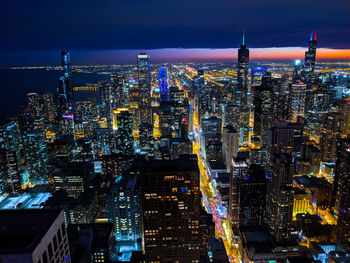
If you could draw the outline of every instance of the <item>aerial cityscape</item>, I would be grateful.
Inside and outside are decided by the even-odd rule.
[[[84,9],[73,18],[68,11],[62,15],[66,23],[77,21],[69,42],[57,39],[61,28],[49,23],[55,33],[46,31],[41,19],[35,20],[39,3],[34,1],[30,23],[26,26],[19,20],[17,32],[10,23],[14,5],[6,0],[9,16],[4,15],[8,28],[1,46],[0,82],[3,90],[0,110],[0,262],[69,263],[111,262],[286,263],[350,263],[350,49],[346,49],[347,36],[342,40],[329,28],[342,23],[343,15],[328,24],[303,29],[295,26],[295,34],[285,36],[292,44],[281,44],[272,33],[265,27],[266,35],[272,42],[260,43],[264,38],[252,24],[233,30],[235,42],[229,47],[224,40],[214,47],[212,40],[203,40],[204,47],[198,44],[197,34],[181,27],[182,41],[149,32],[155,43],[140,39],[140,47],[125,30],[118,28],[121,40],[105,35],[106,42],[116,43],[116,51],[107,43],[104,49],[94,36],[96,30],[86,28],[83,33],[74,30],[85,27],[83,18],[91,12]],[[107,15],[113,7],[135,6],[135,11],[143,18],[139,8],[155,8],[159,1],[151,0],[148,7],[115,1],[103,7]],[[146,26],[135,29],[144,37],[148,23],[157,27],[157,22],[148,14]],[[344,1],[337,0],[329,12],[344,5],[343,13],[350,9]],[[105,34],[111,18],[102,16],[101,33]],[[193,15],[207,26],[203,8]],[[56,16],[61,9],[53,11],[55,4],[47,3],[48,13]],[[164,22],[164,28],[172,29],[173,13],[169,11],[169,23]],[[92,41],[77,46],[89,31]],[[225,21],[225,13],[215,26],[219,31]],[[310,15],[310,19],[318,20],[320,15]],[[100,9],[96,6],[96,16],[101,16]],[[132,19],[126,16],[123,21],[132,23]],[[191,16],[184,10],[184,20]],[[25,4],[15,17],[22,14]],[[173,3],[175,10],[182,7]],[[90,0],[86,7],[93,7]],[[72,3],[72,10],[79,8]],[[223,6],[232,6],[224,1]]]

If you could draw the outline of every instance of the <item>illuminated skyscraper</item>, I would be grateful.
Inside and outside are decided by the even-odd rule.
[[[151,120],[151,87],[150,64],[150,57],[148,54],[144,53],[140,53],[137,57],[138,82],[138,85],[140,93],[138,95],[138,106],[140,113],[140,118],[143,122],[148,123],[152,123]]]
[[[160,97],[160,101],[164,102],[169,100],[168,85],[167,78],[167,73],[163,66],[162,66],[159,71],[159,79]]]
[[[63,68],[65,78],[66,77],[71,77],[71,62],[69,53],[66,51],[61,51],[61,64]]]
[[[276,85],[273,85],[273,120],[274,122],[279,121],[279,122],[289,120],[290,108],[290,101],[289,97],[290,87],[290,83],[286,81],[282,80],[277,80]]]
[[[26,162],[30,179],[33,184],[43,184],[48,182],[47,168],[48,158],[47,149],[43,132],[37,130],[33,130],[27,132],[23,138],[23,142]]]
[[[75,110],[75,118],[79,120],[80,121],[84,121],[93,120],[96,116],[97,112],[96,107],[96,100],[93,98],[83,101],[78,101],[75,103],[75,107],[74,112]]]
[[[305,67],[310,71],[314,71],[315,67],[316,57],[316,51],[317,41],[316,32],[311,32],[309,44],[308,49],[309,50],[305,52]]]
[[[56,116],[56,106],[53,97],[52,93],[45,93],[43,97],[44,101],[44,119],[46,123],[50,123],[53,122]]]
[[[72,85],[70,77],[61,76],[59,79],[58,97],[59,101],[58,100],[59,106],[59,111],[63,114],[68,111],[68,112],[72,110],[72,106],[73,94]]]
[[[342,135],[346,136],[350,135],[350,99],[345,100],[345,101],[343,105],[343,109],[342,110],[344,114],[344,125],[342,133]]]
[[[113,111],[113,129],[115,132],[115,147],[116,153],[119,153],[127,155],[132,155],[134,152],[134,148],[133,130],[133,126],[132,115],[127,108],[119,108]]]
[[[38,93],[29,93],[27,94],[28,104],[29,108],[31,108],[35,116],[34,117],[36,118],[43,117],[44,111],[44,104],[43,95]]]
[[[244,145],[248,143],[249,121],[250,110],[248,102],[249,102],[248,98],[249,94],[248,79],[249,50],[246,46],[245,41],[245,34],[243,34],[243,40],[241,45],[238,51],[238,63],[237,74],[238,88],[240,95],[239,101],[240,111],[240,143]]]
[[[266,203],[267,185],[267,181],[264,169],[257,165],[251,165],[249,168],[247,173],[243,176],[238,178],[238,187],[237,187],[239,202],[238,200],[239,207],[238,211],[239,215],[238,218],[239,226],[255,226],[264,224],[265,216]]]
[[[0,149],[0,189],[0,193],[18,193],[21,189],[21,185],[20,172],[18,168],[17,159],[15,152],[8,150],[4,149]]]
[[[154,161],[146,162],[141,171],[142,181],[142,208],[143,236],[144,250],[147,262],[199,262],[201,243],[201,235],[199,231],[200,207],[199,171],[196,159],[182,159],[170,161]]]
[[[321,161],[326,162],[336,162],[336,154],[337,144],[341,136],[342,129],[343,125],[343,120],[344,116],[343,113],[337,112],[331,112],[324,115],[323,119],[323,123],[322,136],[320,142],[321,157]]]
[[[59,107],[67,107],[70,105],[64,105],[67,104],[72,104],[73,102],[73,92],[71,80],[71,62],[69,53],[66,51],[61,51],[61,64],[63,68],[63,72],[64,74],[59,80],[59,90],[60,103]]]
[[[252,87],[256,86],[260,86],[262,83],[262,79],[265,74],[266,74],[267,70],[267,68],[265,67],[255,67],[251,69],[251,85]]]
[[[231,167],[232,173],[232,175],[230,179],[229,196],[229,207],[228,211],[229,215],[229,218],[232,224],[233,225],[238,227],[239,225],[239,215],[240,211],[239,202],[239,182],[240,178],[242,178],[247,175],[248,168],[248,164],[246,159],[244,157],[238,156],[237,157],[232,159]]]
[[[299,81],[297,83],[293,83],[290,88],[290,120],[293,122],[297,122],[298,117],[305,117],[305,109],[306,89],[306,84],[303,83]]]
[[[282,122],[280,123],[276,123],[276,125],[270,129],[269,134],[269,151],[270,157],[271,155],[284,153],[282,154],[289,154],[291,155],[293,151],[294,141],[294,132],[293,127],[292,127],[286,122]]]
[[[223,128],[222,141],[222,148],[223,160],[226,166],[226,171],[229,172],[231,171],[231,165],[232,159],[233,157],[237,157],[238,150],[239,136],[238,132],[234,129],[232,125],[230,125]]]
[[[254,134],[261,139],[263,145],[267,144],[266,143],[266,132],[270,129],[273,124],[273,99],[272,101],[273,88],[271,80],[271,73],[266,73],[262,78],[262,85],[255,87],[254,100],[255,109],[254,112]]]
[[[222,160],[222,149],[221,134],[222,120],[214,116],[211,117],[207,119],[202,119],[202,127],[203,137],[205,144],[205,154],[206,160]]]
[[[279,242],[289,238],[291,233],[292,227],[293,201],[294,202],[293,184],[294,166],[291,157],[285,154],[279,154],[272,157],[272,177],[268,187],[267,212],[267,222],[270,228],[270,232],[275,238],[277,242]]]
[[[66,51],[61,51],[61,61],[64,75],[59,78],[58,97],[58,111],[59,131],[59,135],[63,136],[64,135],[69,135],[73,134],[74,130],[73,129],[74,125],[73,120],[73,91],[71,77],[71,65],[69,53]]]
[[[114,223],[115,233],[115,237],[117,241],[129,241],[130,243],[135,242],[141,237],[141,228],[140,209],[141,211],[140,195],[139,174],[132,172],[120,173],[113,184],[109,195],[107,204],[109,216],[109,221]]]
[[[335,209],[339,211],[339,217],[337,225],[338,237],[343,244],[349,246],[350,244],[350,175],[350,139],[343,139],[339,145],[339,148],[337,156],[336,172],[337,180],[337,187],[336,202]]]
[[[154,144],[153,129],[153,125],[152,125],[148,123],[142,123],[140,127],[139,139],[140,141],[140,148],[141,154],[149,158],[154,156]]]

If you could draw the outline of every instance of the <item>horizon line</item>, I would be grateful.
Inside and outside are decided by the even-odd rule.
[[[235,62],[237,59],[238,48],[156,48],[152,49],[122,49],[90,50],[66,50],[71,53],[72,65],[131,65],[136,63],[136,55],[142,52],[149,53],[152,64],[163,63],[170,63],[174,62],[178,63],[201,62]],[[31,51],[28,50],[24,51],[0,51],[0,55],[3,54],[4,61],[0,66],[9,67],[24,65],[59,65],[59,50],[41,50]],[[307,47],[270,47],[266,48],[250,48],[250,61],[292,61],[297,59],[304,60],[305,54]],[[316,60],[350,60],[350,49],[322,48],[317,48]]]

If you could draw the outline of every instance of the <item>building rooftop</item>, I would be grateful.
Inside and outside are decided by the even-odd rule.
[[[301,186],[307,188],[330,188],[331,186],[331,184],[327,181],[325,179],[319,178],[312,176],[302,175],[304,176],[298,176],[294,177],[294,181],[295,181]]]
[[[60,210],[2,210],[0,213],[0,223],[1,227],[0,232],[0,254],[10,254],[15,253],[19,254],[28,253],[32,253],[61,212]]]
[[[224,163],[220,161],[209,161],[208,164],[209,162],[209,166],[210,170],[225,170],[226,172],[226,167]]]
[[[9,195],[6,197],[1,197],[0,202],[0,210],[19,209],[37,209],[42,208],[44,203],[51,197],[51,193],[25,193],[23,194],[17,194]]]
[[[196,160],[188,159],[178,159],[176,160],[155,160],[149,161],[144,163],[142,170],[145,172],[152,172],[157,173],[155,172],[170,171],[168,172],[191,170],[197,170],[199,171],[198,165]]]
[[[257,227],[253,227],[247,226],[248,227],[244,227],[240,228],[240,231],[243,238],[243,245],[250,251],[254,251],[254,253],[268,253],[273,252],[274,248],[274,246],[271,235],[265,230],[261,227],[255,226]]]

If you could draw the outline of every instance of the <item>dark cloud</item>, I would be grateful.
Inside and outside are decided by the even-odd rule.
[[[350,5],[347,0],[234,0],[103,0],[87,0],[83,1],[73,0],[2,0],[0,11],[0,50],[58,50],[62,49],[79,50],[136,49],[187,47],[188,48],[199,47],[219,48],[237,47],[240,41],[242,29],[245,28],[247,32],[247,41],[250,47],[266,47],[305,46],[310,31],[317,30],[319,37],[319,47],[348,48],[350,40]]]

